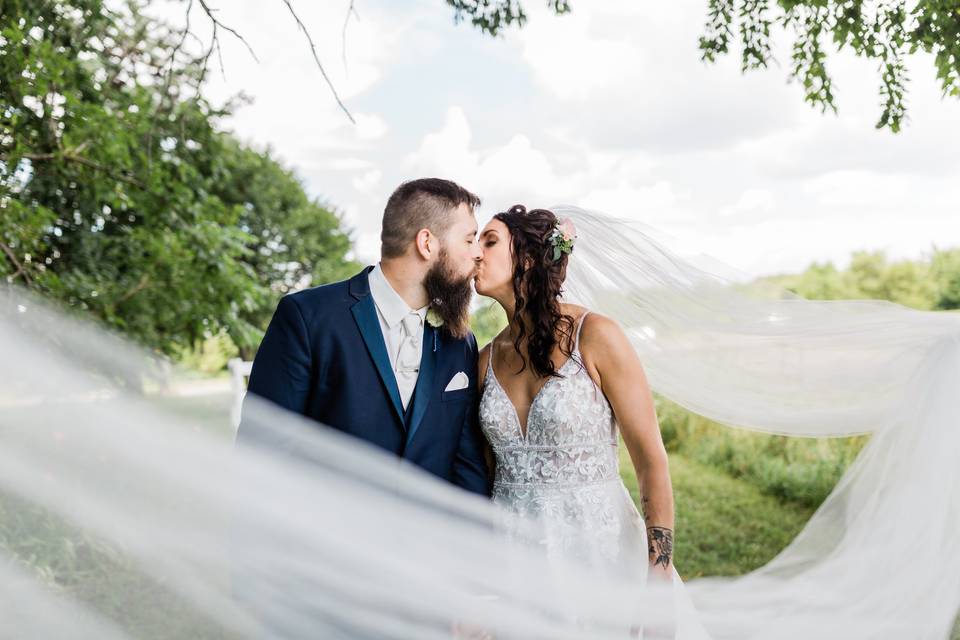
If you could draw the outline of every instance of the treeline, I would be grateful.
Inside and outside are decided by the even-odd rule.
[[[881,299],[924,310],[951,310],[960,308],[960,249],[934,249],[927,258],[916,260],[889,260],[883,251],[861,251],[853,254],[849,266],[841,270],[831,263],[814,263],[800,274],[775,276],[764,279],[809,299]]]
[[[347,258],[353,244],[340,216],[331,207],[307,195],[301,182],[268,152],[249,148],[225,131],[222,124],[236,105],[213,106],[202,93],[212,51],[189,53],[189,35],[143,15],[137,2],[114,9],[98,0],[4,2],[0,30],[0,277],[81,309],[149,347],[168,353],[182,353],[210,335],[223,335],[248,354],[255,348],[280,295],[293,288],[344,277],[357,267]]]

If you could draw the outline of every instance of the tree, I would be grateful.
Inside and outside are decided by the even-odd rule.
[[[221,161],[225,167],[222,176],[213,186],[213,192],[224,203],[237,209],[237,225],[247,236],[246,251],[240,260],[250,268],[257,282],[267,285],[270,292],[265,303],[243,311],[241,315],[249,325],[259,330],[249,336],[232,336],[240,348],[242,358],[251,359],[261,337],[259,329],[267,325],[274,311],[276,299],[289,292],[306,286],[339,280],[351,275],[360,268],[359,264],[345,257],[352,248],[352,242],[339,215],[321,203],[308,197],[300,181],[272,157],[270,151],[260,152],[245,147],[228,137],[221,148]]]
[[[467,20],[475,27],[492,36],[496,36],[504,29],[515,24],[521,28],[526,23],[527,17],[522,4],[519,0],[446,0],[446,3],[454,9],[454,18],[457,23]],[[569,0],[547,0],[546,5],[559,16],[568,13],[571,9]]]
[[[960,309],[960,249],[944,250],[934,250],[931,262],[931,270],[937,285],[935,309],[948,310]]]
[[[86,311],[146,345],[172,354],[208,335],[227,332],[240,347],[258,343],[264,317],[297,269],[318,269],[314,277],[325,277],[344,264],[349,244],[337,217],[307,199],[299,183],[267,156],[245,150],[216,127],[233,105],[218,109],[205,102],[201,92],[211,49],[194,56],[182,50],[189,31],[176,31],[141,16],[138,2],[113,10],[99,0],[59,2],[7,0],[0,27],[0,276]],[[253,185],[263,193],[248,193]],[[259,170],[267,177],[250,177]]]
[[[492,340],[507,324],[507,318],[502,308],[496,302],[491,302],[478,308],[471,316],[471,328],[474,333],[478,343],[481,348]]]
[[[728,53],[734,41],[739,41],[742,71],[765,68],[772,60],[771,37],[775,27],[794,33],[789,77],[800,81],[804,89],[804,100],[824,110],[837,111],[831,77],[827,70],[825,40],[830,39],[837,50],[850,49],[857,55],[876,61],[880,78],[879,92],[882,111],[876,126],[898,132],[906,114],[905,100],[907,80],[904,62],[906,57],[920,51],[932,54],[944,95],[960,97],[960,4],[955,0],[918,0],[909,11],[905,0],[878,0],[868,3],[850,0],[709,0],[705,31],[699,42],[703,61],[711,62]],[[527,19],[521,0],[447,0],[457,22],[467,21],[485,33],[494,37],[510,26],[522,27]],[[558,15],[571,12],[569,0],[548,0],[547,5]]]
[[[944,250],[935,249],[928,260],[909,260],[889,261],[883,251],[863,251],[855,252],[847,269],[840,271],[830,263],[814,263],[800,274],[766,277],[760,280],[782,287],[809,299],[872,299],[887,300],[922,310],[941,310],[960,309],[960,249]]]

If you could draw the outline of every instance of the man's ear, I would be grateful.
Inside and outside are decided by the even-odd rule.
[[[425,228],[419,230],[415,238],[416,251],[424,260],[429,260],[438,248],[438,240],[429,229]]]

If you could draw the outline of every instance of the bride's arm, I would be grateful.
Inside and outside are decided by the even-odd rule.
[[[581,340],[581,351],[588,369],[594,369],[601,389],[613,408],[625,444],[635,468],[641,495],[642,509],[647,531],[649,559],[652,570],[666,578],[672,578],[674,514],[674,502],[667,455],[661,436],[651,392],[639,357],[620,326],[613,320],[592,312],[585,320]]]

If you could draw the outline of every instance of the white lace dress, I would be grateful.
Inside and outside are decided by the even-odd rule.
[[[617,427],[610,404],[583,366],[578,343],[585,312],[577,325],[573,355],[557,370],[563,377],[549,379],[532,400],[525,435],[515,408],[497,379],[493,367],[494,352],[492,343],[479,408],[481,426],[493,449],[496,464],[492,499],[513,514],[532,517],[539,524],[540,541],[552,558],[558,554],[577,557],[592,563],[612,562],[615,567],[626,550],[632,559],[646,559],[646,534],[643,520],[620,477],[617,443]],[[630,567],[631,572],[646,573],[646,561],[641,567]]]

